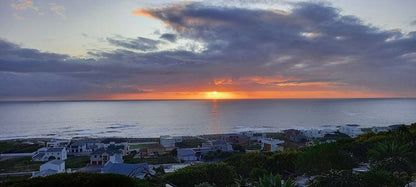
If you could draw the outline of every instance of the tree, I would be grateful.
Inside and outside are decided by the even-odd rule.
[[[363,173],[358,174],[357,176],[359,177],[360,181],[360,185],[365,187],[370,186],[403,186],[408,183],[406,176],[404,178],[396,175],[396,176],[392,173],[387,171],[379,170],[370,170],[370,171]]]
[[[327,187],[334,186],[341,187],[360,186],[359,178],[350,171],[348,170],[330,170],[328,173],[321,175],[318,176],[308,183],[309,186],[314,187],[329,186]]]
[[[265,169],[261,168],[255,168],[251,170],[250,174],[250,178],[254,180],[256,180],[262,177],[267,175],[268,173],[269,172]]]
[[[390,143],[385,142],[385,143],[378,143],[374,148],[369,150],[368,154],[369,154],[370,161],[379,161],[387,158],[396,157],[401,157],[406,159],[410,158],[414,155],[413,154],[409,145],[407,144],[399,144],[398,142],[394,141]]]
[[[270,174],[269,176],[265,176],[259,179],[260,180],[253,185],[256,187],[292,187],[296,186],[294,182],[290,179],[286,180],[287,181],[282,181],[281,176],[279,175],[274,176]]]
[[[318,174],[332,170],[343,170],[352,169],[355,164],[350,154],[340,148],[337,144],[333,143],[324,143],[316,146],[308,147],[300,152],[298,157],[296,163],[297,172],[300,172],[301,174],[305,173],[309,175],[314,175]]]
[[[409,173],[413,172],[414,170],[410,161],[414,155],[409,144],[405,144],[401,145],[395,141],[388,143],[381,143],[377,144],[374,148],[369,150],[370,161],[372,169],[377,170],[384,170],[392,172],[396,171],[403,172],[403,171]]]
[[[237,175],[233,168],[225,163],[208,163],[190,166],[180,169],[172,173],[169,173],[164,176],[164,179],[178,186],[194,186],[201,183],[206,182],[210,184],[214,184],[219,187],[224,186],[230,185],[234,183],[234,179],[238,176]]]
[[[226,163],[234,167],[238,174],[242,175],[244,177],[249,177],[250,173],[253,168],[265,168],[265,164],[267,159],[266,155],[262,153],[250,153],[248,154],[231,156],[231,157],[225,160]]]

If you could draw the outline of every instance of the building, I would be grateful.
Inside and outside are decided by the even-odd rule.
[[[251,139],[249,140],[253,140],[260,141],[262,139],[266,138],[266,133],[262,133],[250,131],[244,131],[246,132],[241,132],[240,134],[248,136]]]
[[[227,142],[231,144],[248,145],[250,141],[250,138],[248,136],[241,134],[237,134],[233,133],[235,134],[226,134],[221,136],[221,139],[226,141]]]
[[[55,160],[57,159],[53,160],[41,165],[40,168],[39,172],[34,172],[32,175],[32,177],[42,177],[52,175],[58,173],[64,173],[65,171],[65,161],[61,160]]]
[[[343,133],[353,138],[357,137],[359,135],[364,133],[359,127],[359,125],[351,124],[347,124],[349,125],[340,126],[338,130],[339,130],[339,132]]]
[[[104,147],[104,144],[99,142],[96,140],[80,140],[74,142],[69,145],[69,149],[68,151],[70,154],[81,155],[84,153],[88,154],[94,151]]]
[[[307,138],[303,135],[302,134],[300,130],[294,129],[288,129],[283,131],[283,135],[287,138],[292,141],[297,142],[305,141],[306,139]]]
[[[69,152],[72,153],[79,153],[86,152],[87,150],[87,146],[86,142],[80,141],[72,143],[69,147]]]
[[[182,149],[177,149],[177,157],[178,161],[183,161],[187,162],[191,161],[195,161],[199,160],[197,156],[196,157],[196,152],[191,148],[184,148]]]
[[[386,132],[390,130],[390,128],[388,127],[372,127],[371,130],[372,132],[377,133],[382,132]]]
[[[138,152],[138,156],[142,158],[152,158],[160,156],[158,155],[162,155],[167,152],[165,151],[169,151],[173,150],[170,148],[166,148],[161,145],[161,144],[156,143],[154,144],[147,144],[146,147],[140,148]]]
[[[67,147],[69,143],[69,140],[51,140],[46,143],[46,147],[51,148]]]
[[[269,138],[271,139],[263,139],[261,140],[262,144],[261,142],[262,149],[269,152],[282,151],[283,151],[283,147],[279,145],[282,144],[285,142],[285,141],[277,139],[273,139]]]
[[[31,159],[34,161],[47,161],[52,159],[65,160],[67,159],[67,152],[65,147],[60,147],[50,148],[45,147],[38,149]]]
[[[310,128],[312,129],[307,129],[301,130],[301,134],[307,139],[309,140],[314,139],[321,138],[325,137],[325,135],[333,133],[337,130],[333,129],[331,129],[325,128],[321,129],[315,128]]]
[[[143,179],[147,176],[150,175],[150,176],[155,174],[155,171],[154,171],[148,167],[150,166],[146,163],[134,164],[129,164],[119,163],[107,162],[103,168],[102,167],[101,173],[111,173],[125,175],[137,178]]]
[[[232,145],[228,143],[224,140],[215,140],[213,141],[209,141],[205,143],[202,144],[202,147],[205,148],[211,148],[212,151],[221,150],[221,151],[226,152],[233,151]]]
[[[120,150],[116,150],[110,149],[101,148],[91,153],[90,158],[90,164],[93,165],[104,165],[109,161],[111,160],[116,163],[122,163],[123,161],[122,157],[122,153]]]
[[[165,136],[160,136],[160,144],[164,147],[175,147],[175,144],[181,142],[182,142],[182,137],[180,136],[171,136],[167,135]]]

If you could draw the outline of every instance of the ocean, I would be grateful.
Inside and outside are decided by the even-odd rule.
[[[271,132],[291,128],[334,127],[347,124],[357,124],[363,127],[384,126],[399,124],[408,124],[416,122],[416,99],[273,99],[268,100],[173,100],[151,101],[75,101],[53,102],[0,102],[0,139],[35,138],[69,138],[82,136],[95,137],[158,137],[162,135],[194,135],[227,133],[249,131]]]

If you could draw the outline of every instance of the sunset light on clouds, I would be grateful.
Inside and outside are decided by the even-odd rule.
[[[416,15],[411,7],[416,7],[415,1],[383,1],[371,5],[376,12],[370,17],[363,8],[367,3],[356,1],[356,7],[350,5],[349,1],[157,1],[126,1],[118,2],[106,0],[94,3],[81,1],[48,1],[6,0],[1,2],[0,59],[0,100],[124,100],[169,99],[259,99],[282,98],[345,98],[416,97]]]

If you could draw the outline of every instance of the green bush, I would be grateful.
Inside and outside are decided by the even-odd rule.
[[[301,151],[296,161],[297,172],[300,172],[301,174],[305,173],[309,175],[314,175],[327,172],[331,170],[341,170],[352,169],[355,164],[352,158],[346,151],[342,149],[335,143],[325,143],[323,144],[305,148]]]
[[[164,176],[164,179],[178,186],[194,186],[201,183],[205,182],[219,186],[219,187],[233,184],[234,182],[233,180],[238,176],[232,167],[224,163],[204,163],[206,164],[195,165],[182,168],[172,173],[169,173]]]
[[[23,187],[71,187],[75,186],[80,187],[104,187],[102,186],[110,187],[114,186],[115,187],[123,186],[124,187],[132,187],[139,186],[139,183],[133,178],[127,176],[115,174],[103,174],[81,173],[73,173],[69,174],[58,174],[45,177],[39,177],[26,180],[1,183],[0,186]]]

